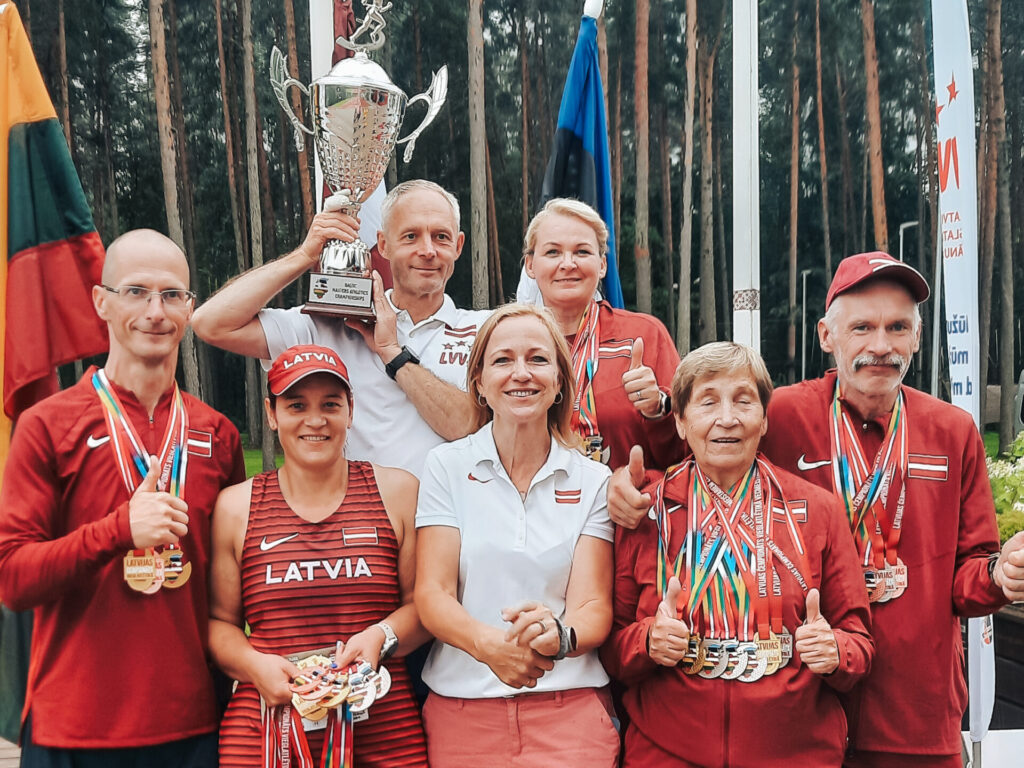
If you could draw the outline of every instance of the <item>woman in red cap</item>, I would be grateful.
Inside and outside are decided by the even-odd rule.
[[[375,668],[387,657],[406,654],[428,639],[413,604],[416,479],[406,471],[347,459],[343,449],[352,418],[353,398],[346,368],[337,353],[323,346],[305,345],[290,347],[275,360],[268,376],[267,420],[277,434],[285,457],[282,466],[222,491],[214,511],[211,602],[210,649],[219,667],[239,682],[220,729],[220,766],[304,765],[303,758],[319,756],[324,741],[344,760],[344,747],[354,743],[354,759],[359,766],[426,766],[424,734],[404,664],[391,665],[392,688],[367,710],[369,718],[354,724],[342,715],[325,740],[327,717],[310,725],[293,710],[291,682],[300,670],[287,656],[338,644],[336,661],[341,668],[363,659]],[[306,740],[295,737],[305,721]]]

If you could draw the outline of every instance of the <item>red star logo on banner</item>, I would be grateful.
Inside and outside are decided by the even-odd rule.
[[[956,90],[955,77],[951,74],[951,80],[950,84],[946,86],[947,92],[949,93],[949,97],[947,105],[953,101],[958,96],[958,91]]]
[[[939,121],[940,112],[944,109],[944,105],[936,105],[935,115],[936,125],[938,125]]]

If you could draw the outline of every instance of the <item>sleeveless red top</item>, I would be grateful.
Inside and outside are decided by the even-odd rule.
[[[251,631],[249,642],[257,651],[282,655],[332,646],[381,620],[399,607],[398,542],[382,502],[370,462],[349,461],[349,486],[344,500],[336,511],[320,523],[307,522],[294,513],[282,495],[276,470],[253,477],[249,518],[242,550],[241,571],[243,613]],[[426,766],[425,736],[404,661],[396,660],[386,665],[394,681],[389,693],[369,709],[369,719],[355,724],[355,760],[357,766]],[[220,729],[220,766],[260,766],[261,744],[260,699],[254,684],[240,683],[230,702]],[[324,730],[307,733],[313,759],[318,762]]]

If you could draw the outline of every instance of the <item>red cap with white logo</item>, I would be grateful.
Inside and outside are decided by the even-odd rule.
[[[876,251],[849,256],[841,261],[834,276],[828,291],[825,304],[826,312],[837,296],[873,279],[882,279],[897,282],[906,288],[918,304],[929,299],[930,292],[927,282],[917,270],[885,253]]]
[[[286,350],[276,358],[268,373],[268,390],[275,396],[279,396],[300,380],[310,375],[318,373],[329,373],[339,378],[351,394],[351,388],[346,367],[337,352],[326,347],[315,345],[296,345]]]

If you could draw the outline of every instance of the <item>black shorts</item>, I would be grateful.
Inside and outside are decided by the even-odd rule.
[[[34,745],[31,740],[31,722],[27,719],[22,735],[21,768],[218,768],[218,736],[216,732],[151,746],[126,748],[76,749],[64,749]]]

